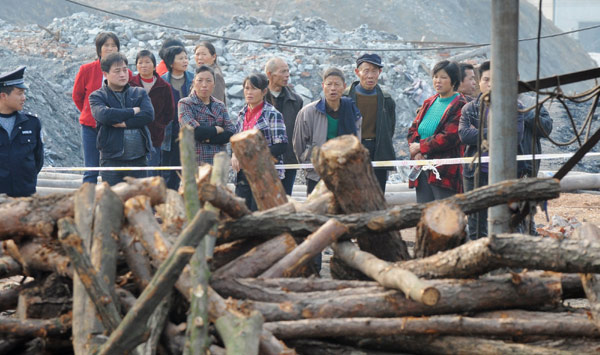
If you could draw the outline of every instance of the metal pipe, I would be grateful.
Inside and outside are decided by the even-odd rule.
[[[492,41],[491,58],[491,79],[492,83],[491,98],[491,108],[488,137],[490,149],[489,185],[517,177],[517,164],[516,157],[518,149],[517,114],[518,37],[519,0],[492,0],[491,27]],[[491,207],[488,211],[488,235],[509,232],[511,214],[507,205]]]

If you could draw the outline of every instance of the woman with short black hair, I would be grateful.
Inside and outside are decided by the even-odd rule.
[[[269,103],[264,100],[268,90],[268,80],[265,74],[259,73],[255,73],[250,75],[243,80],[243,88],[246,104],[239,113],[236,132],[240,132],[253,129],[259,129],[265,138],[270,150],[271,155],[276,158],[279,164],[283,163],[282,158],[287,146],[288,139],[285,125],[282,114],[278,111]],[[237,174],[236,188],[235,193],[239,196],[244,198],[248,207],[252,210],[257,210],[257,206],[243,171],[240,168],[239,162],[233,153],[231,164],[233,169]],[[279,178],[283,180],[285,172],[283,169],[278,169]]]
[[[444,60],[435,65],[432,72],[433,84],[436,94],[424,101],[422,107],[409,129],[408,138],[410,158],[415,160],[432,159],[455,158],[462,156],[462,148],[458,133],[458,127],[461,115],[461,109],[466,103],[464,96],[456,92],[461,80],[460,69],[457,63]],[[462,192],[462,164],[436,166],[433,170],[426,170],[416,167],[409,178],[409,187],[416,187],[417,203],[423,203],[445,198],[453,195]]]

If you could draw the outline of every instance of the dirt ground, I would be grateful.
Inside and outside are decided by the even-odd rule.
[[[554,214],[567,219],[575,217],[580,223],[589,222],[600,226],[600,193],[599,195],[588,193],[562,193],[558,199],[548,201],[548,216],[551,221]],[[549,224],[544,213],[538,210],[535,219],[536,225],[542,224],[547,225]]]

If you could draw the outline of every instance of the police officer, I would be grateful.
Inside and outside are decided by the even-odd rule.
[[[31,195],[36,192],[37,176],[43,165],[43,151],[41,123],[35,114],[22,112],[25,101],[25,91],[28,87],[24,83],[23,78],[25,67],[21,67],[12,72],[0,74],[0,194],[4,193],[12,197],[22,197]]]

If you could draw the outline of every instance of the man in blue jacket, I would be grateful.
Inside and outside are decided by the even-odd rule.
[[[25,113],[21,111],[26,99],[25,94],[26,86],[23,78],[25,67],[21,67],[10,73],[0,74],[0,194],[4,193],[12,197],[23,197],[31,195],[36,192],[37,176],[43,165],[44,158],[41,128],[41,124],[37,116],[29,112]]]
[[[97,141],[97,146],[100,153],[100,167],[142,167],[147,166],[147,153],[151,151],[151,143],[150,133],[147,125],[154,120],[154,110],[150,99],[144,88],[128,86],[129,76],[126,57],[120,52],[110,54],[101,60],[101,66],[105,79],[103,86],[89,95],[89,100],[92,114],[97,123],[98,136]],[[146,176],[146,172],[137,170],[116,169],[107,171],[101,171],[100,176],[112,186],[122,181],[125,176],[130,176],[138,178]]]

